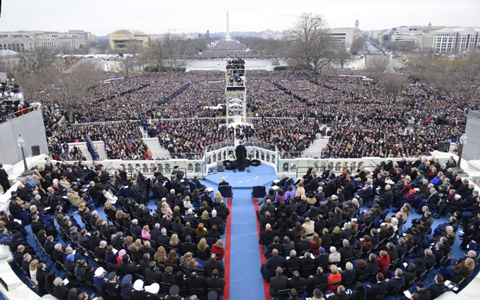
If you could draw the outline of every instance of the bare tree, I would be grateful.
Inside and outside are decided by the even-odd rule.
[[[414,73],[421,78],[425,78],[427,74],[432,70],[432,66],[435,59],[435,56],[432,50],[419,50],[411,53],[408,57],[409,65],[413,73]]]
[[[163,46],[166,60],[169,71],[173,71],[173,70],[177,65],[178,62],[181,57],[183,47],[183,43],[182,42],[179,38],[175,36],[170,34],[166,34],[163,38]]]
[[[369,74],[370,77],[377,79],[379,79],[381,75],[385,72],[389,63],[389,58],[385,56],[379,55],[376,55],[372,56],[367,56],[366,65],[366,70]]]
[[[415,44],[411,42],[405,41],[388,41],[384,43],[384,47],[388,50],[395,53],[396,52],[410,52],[415,48]]]
[[[389,96],[392,100],[396,100],[398,95],[402,92],[406,85],[408,81],[405,75],[393,73],[384,73],[379,79],[379,84],[382,88],[385,93],[389,95]]]
[[[29,52],[22,53],[19,60],[19,71],[27,73],[37,73],[44,68],[52,65],[56,58],[55,56],[55,52],[51,49],[44,47],[36,47],[35,49]]]
[[[295,25],[292,31],[293,42],[288,53],[289,57],[296,63],[300,62],[304,65],[313,67],[313,70],[317,72],[319,71],[330,62],[333,49],[333,42],[331,38],[328,34],[328,31],[325,27],[325,23],[319,15],[313,16],[303,15]]]
[[[150,61],[155,65],[159,72],[162,70],[165,62],[166,56],[164,49],[162,40],[160,39],[156,40],[150,41],[149,45],[147,49],[145,49],[145,53],[144,55],[149,58]]]
[[[332,58],[338,61],[342,69],[344,68],[344,64],[352,58],[352,56],[350,52],[346,50],[346,49],[344,46],[340,45],[334,48],[336,49],[332,52]]]
[[[433,60],[431,70],[428,72],[427,77],[428,81],[433,84],[439,89],[450,95],[454,93],[459,96],[464,100],[469,101],[475,97],[480,88],[480,51],[471,51],[463,58],[459,58],[452,60],[448,60],[440,58]]]
[[[70,62],[58,61],[51,67],[42,71],[41,75],[45,80],[43,84],[50,96],[52,100],[62,106],[67,113],[68,118],[70,122],[74,122],[74,117],[73,115],[74,109],[78,107],[82,99],[84,99],[89,89],[99,83],[102,78],[102,72],[98,70],[95,64],[91,62],[83,60],[75,62]]]
[[[480,90],[480,51],[470,51],[466,56],[466,57],[455,61],[454,65],[457,75],[457,85],[459,93],[463,96],[464,100],[471,101]]]
[[[357,55],[357,54],[365,49],[365,45],[366,41],[364,37],[358,37],[354,39],[351,46],[351,50],[352,54]]]
[[[182,57],[185,48],[185,44],[182,40],[175,36],[167,34],[160,39],[155,40],[150,42],[149,47],[145,51],[144,55],[156,66],[159,72],[163,71],[167,66],[169,71],[172,71],[178,64]]]

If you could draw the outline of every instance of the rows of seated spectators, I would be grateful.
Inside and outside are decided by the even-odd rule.
[[[86,160],[86,159],[82,151],[77,146],[73,146],[71,149],[67,142],[60,143],[56,138],[50,138],[48,142],[48,147],[49,153],[54,160],[59,160],[64,159],[69,161],[73,161]]]
[[[195,178],[187,182],[182,171],[174,169],[170,179],[157,170],[152,178],[146,178],[138,169],[130,180],[122,167],[110,175],[103,166],[97,164],[89,170],[80,163],[69,165],[65,163],[51,164],[49,160],[44,168],[35,169],[35,175],[24,180],[18,190],[12,193],[9,216],[3,213],[0,222],[0,242],[9,245],[14,255],[14,260],[40,294],[51,294],[60,299],[88,299],[92,293],[115,299],[181,299],[188,296],[193,299],[221,299],[225,286],[223,261],[225,250],[221,236],[224,234],[229,210],[220,191],[212,198],[212,191],[206,188]],[[153,211],[146,206],[150,200],[158,204]],[[31,234],[35,236],[35,243],[27,243],[26,238]],[[66,273],[67,282],[62,280],[62,272]],[[105,219],[96,209],[104,210]],[[32,227],[29,232],[25,227],[28,223]]]
[[[142,139],[143,135],[140,128],[140,122],[123,122],[77,125],[64,126],[57,130],[52,138],[56,142],[50,150],[52,155],[59,153],[58,144],[63,144],[63,147],[68,149],[68,142],[85,141],[86,136],[90,136],[92,141],[103,141],[106,154],[109,159],[140,160],[145,160],[153,158],[147,146]]]
[[[202,157],[205,150],[209,145],[227,141],[233,141],[234,135],[232,130],[227,128],[224,120],[206,119],[185,119],[181,120],[160,120],[156,126],[156,131],[158,134],[158,138],[161,146],[167,149],[172,155],[172,157],[178,157],[197,158]]]
[[[267,260],[261,269],[262,276],[270,285],[270,296],[279,299],[288,299],[294,288],[293,294],[315,296],[333,293],[332,299],[379,299],[408,290],[422,299],[434,299],[445,291],[444,281],[448,280],[461,287],[468,283],[477,265],[480,236],[480,200],[473,184],[461,179],[452,168],[454,161],[450,160],[443,165],[436,159],[419,158],[415,161],[402,160],[397,163],[387,161],[370,172],[362,166],[352,174],[346,167],[339,176],[327,169],[320,171],[312,168],[292,186],[285,176],[270,190],[257,214],[261,230],[259,240]],[[453,257],[452,250],[458,235],[463,227],[461,250],[468,251],[464,257]],[[446,221],[434,227],[434,218],[441,217]]]
[[[314,79],[309,72],[253,72],[249,72],[248,109],[257,117],[251,138],[265,142],[277,144],[284,157],[299,156],[309,146],[312,140],[328,133],[329,141],[321,155],[326,158],[374,157],[412,157],[430,153],[438,148],[438,142],[448,141],[457,142],[465,128],[467,110],[478,106],[478,99],[467,101],[460,99],[457,94],[447,95],[434,87],[412,84],[405,87],[400,96],[401,102],[393,99],[373,81],[367,81],[360,78],[326,75]],[[189,119],[197,117],[213,118],[225,114],[225,109],[220,106],[223,102],[225,80],[221,72],[191,72],[187,74],[158,75],[146,74],[123,81],[115,81],[93,88],[91,96],[84,100],[87,105],[75,110],[74,119],[80,121],[123,120],[138,120],[180,118]],[[147,129],[150,136],[157,136],[161,139],[182,140],[168,149],[172,153],[201,153],[207,145],[204,134],[183,134],[187,127],[180,122],[166,124],[151,122]],[[112,149],[112,157],[124,157],[143,159],[146,153],[122,153],[129,150],[123,149]],[[187,83],[189,88],[158,107],[157,102],[168,97]],[[113,98],[98,102],[99,96],[109,96],[117,85],[120,93]],[[65,129],[59,127],[46,131],[52,135],[60,136]],[[208,121],[200,131],[210,130],[212,121]],[[182,139],[159,136],[182,134]],[[149,84],[144,88],[123,94],[131,89]],[[288,119],[270,120],[273,117],[284,117]]]

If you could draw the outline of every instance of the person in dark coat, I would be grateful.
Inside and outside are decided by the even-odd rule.
[[[399,268],[398,267],[395,271],[395,275],[390,279],[385,280],[388,282],[388,291],[390,292],[394,290],[401,289],[405,284],[405,280],[403,277],[403,271]]]
[[[288,288],[293,289],[300,290],[304,290],[306,289],[307,281],[306,279],[301,277],[299,271],[294,271],[293,273],[293,277],[288,280]]]
[[[220,289],[219,296],[223,296],[224,292],[224,287],[226,284],[225,280],[224,279],[219,277],[219,271],[216,269],[214,269],[212,273],[212,277],[207,278],[206,281],[206,285],[207,289]]]
[[[438,274],[435,277],[435,283],[431,285],[428,289],[430,291],[431,299],[434,299],[438,297],[444,293],[445,291],[444,281],[444,277],[442,275]]]
[[[368,283],[365,285],[367,292],[368,297],[372,299],[376,299],[383,294],[384,296],[388,289],[388,283],[385,279],[383,274],[381,273],[377,273],[376,277],[377,281],[375,284],[372,284]]]
[[[10,183],[8,179],[8,175],[6,171],[4,170],[3,165],[4,164],[0,164],[0,185],[1,185],[3,189],[3,193],[5,194],[11,186],[10,187]]]
[[[278,296],[278,291],[283,290],[288,288],[288,279],[287,277],[283,275],[283,270],[281,267],[277,267],[275,271],[276,275],[271,278],[270,280],[270,284],[269,293],[272,298]]]
[[[246,153],[247,155],[246,149],[242,142],[240,142],[240,144],[236,147],[235,151],[237,160],[237,167],[240,172],[245,171],[246,157]]]
[[[266,263],[261,266],[261,272],[263,277],[265,281],[270,282],[270,280],[275,274],[275,270],[279,267],[284,267],[285,258],[279,256],[278,250],[277,249],[273,249],[272,253],[272,257],[269,258]]]
[[[12,192],[12,197],[9,204],[9,210],[12,216],[16,219],[21,219],[21,216],[20,216],[24,211],[20,204],[17,201],[16,193],[14,192]]]
[[[58,277],[54,280],[53,284],[54,286],[53,291],[53,295],[60,300],[67,300],[69,293],[69,288],[64,285],[63,280],[59,277]]]
[[[120,294],[124,297],[130,298],[131,292],[133,288],[132,280],[133,278],[131,274],[128,274],[124,276],[120,285]]]

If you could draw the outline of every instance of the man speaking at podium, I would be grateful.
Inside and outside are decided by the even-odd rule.
[[[241,143],[237,146],[235,151],[237,160],[237,167],[240,172],[245,171],[246,159],[246,149],[242,142],[239,142]]]

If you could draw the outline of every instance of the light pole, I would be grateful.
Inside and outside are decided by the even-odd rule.
[[[26,161],[24,152],[25,140],[19,134],[19,138],[17,140],[17,146],[21,148],[23,161],[24,165],[24,172],[21,173],[21,176],[24,177],[34,174],[32,173],[34,172],[28,169]]]
[[[460,144],[458,164],[458,169],[457,173],[464,173],[464,171],[461,167],[461,163],[463,152],[464,145],[466,145],[468,141],[468,137],[467,136],[464,132],[460,138]]]

